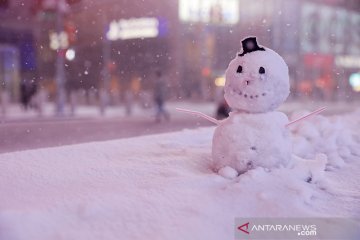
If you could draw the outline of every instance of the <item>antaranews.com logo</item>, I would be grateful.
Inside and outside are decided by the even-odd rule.
[[[287,225],[289,224],[284,225],[278,224],[280,225],[264,224],[255,224],[250,227],[249,228],[250,222],[248,222],[238,227],[238,229],[246,234],[250,234],[250,232],[254,233],[255,232],[274,232],[272,231],[279,232],[293,232],[299,236],[316,236],[317,232],[316,231],[316,225],[304,225],[300,224],[294,225]]]
[[[345,240],[360,239],[360,223],[359,219],[331,218],[250,218],[246,219],[242,218],[238,218],[235,222],[235,239],[300,239],[298,240],[307,239],[341,239]]]

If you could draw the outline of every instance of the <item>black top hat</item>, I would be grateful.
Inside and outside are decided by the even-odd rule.
[[[238,56],[243,56],[248,53],[250,53],[256,51],[265,51],[265,48],[261,47],[258,46],[257,42],[256,37],[249,37],[247,38],[246,38],[241,41],[242,45],[243,52],[238,54]]]

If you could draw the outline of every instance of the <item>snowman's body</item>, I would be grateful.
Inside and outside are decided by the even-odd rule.
[[[250,37],[242,41],[243,52],[230,62],[229,66],[226,71],[226,83],[224,88],[226,101],[233,110],[229,118],[221,122],[216,129],[213,139],[212,155],[215,169],[218,170],[225,167],[230,167],[234,169],[239,173],[258,166],[269,168],[287,164],[290,158],[291,152],[291,146],[290,135],[285,126],[288,122],[288,119],[284,113],[273,111],[288,97],[290,87],[289,83],[288,68],[282,57],[272,50],[264,47],[258,47],[255,37]]]
[[[215,169],[220,169],[224,167],[231,167],[239,173],[245,172],[246,170],[260,166],[267,168],[276,167],[282,165],[286,165],[291,156],[291,146],[290,135],[285,126],[288,121],[287,116],[281,112],[271,111],[273,112],[252,114],[246,113],[231,113],[229,117],[220,123],[216,129],[214,134],[212,155]]]

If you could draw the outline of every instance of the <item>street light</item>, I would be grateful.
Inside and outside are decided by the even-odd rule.
[[[74,49],[71,48],[67,50],[65,54],[66,59],[69,61],[73,61],[75,59],[76,55],[76,53]]]
[[[56,75],[57,95],[56,108],[56,112],[59,116],[64,114],[65,103],[66,99],[65,86],[66,79],[65,75],[65,71],[64,64],[65,66],[64,50],[60,48],[57,53],[56,66]],[[64,32],[64,20],[63,20],[65,9],[63,6],[65,6],[65,1],[63,0],[64,1],[59,1],[57,2],[56,11],[56,30],[58,37],[62,35],[60,34]]]

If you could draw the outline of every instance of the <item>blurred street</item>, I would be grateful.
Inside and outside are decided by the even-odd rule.
[[[196,117],[182,118],[171,119],[171,122],[157,123],[150,118],[118,118],[96,119],[87,118],[81,119],[61,120],[61,119],[30,121],[16,121],[0,124],[0,132],[8,137],[0,139],[0,153],[25,150],[30,149],[49,147],[68,145],[87,142],[108,140],[122,138],[132,137],[179,130],[186,128],[192,129],[201,126],[209,126],[212,124]]]
[[[98,141],[139,136],[180,130],[186,128],[190,129],[202,126],[209,126],[212,124],[199,118],[176,112],[174,107],[183,107],[203,111],[207,114],[213,115],[215,110],[215,105],[207,103],[185,103],[178,102],[169,104],[168,108],[171,115],[170,121],[155,122],[154,109],[143,109],[135,107],[133,115],[127,117],[124,108],[110,108],[105,116],[99,116],[99,109],[95,107],[81,107],[75,117],[65,116],[61,118],[53,116],[53,111],[50,105],[44,113],[44,116],[40,117],[34,112],[30,112],[26,113],[14,106],[11,112],[7,118],[3,118],[0,123],[0,132],[4,137],[0,138],[0,153],[18,151],[30,149],[68,145],[87,142]]]

